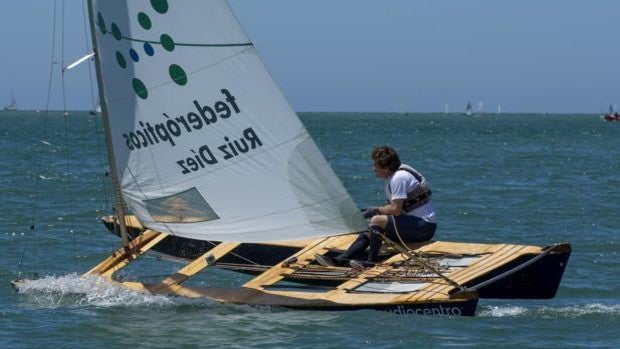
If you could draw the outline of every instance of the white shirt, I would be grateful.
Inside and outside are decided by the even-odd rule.
[[[407,199],[407,194],[415,189],[420,183],[410,172],[400,170],[396,172],[386,180],[385,189],[385,194],[388,201],[391,202],[397,199]],[[403,210],[402,214],[415,216],[421,218],[430,223],[436,223],[436,213],[432,201],[430,201],[422,206],[409,212]]]

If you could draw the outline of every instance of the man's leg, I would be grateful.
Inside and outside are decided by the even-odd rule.
[[[370,238],[368,261],[371,262],[376,262],[383,242],[379,234],[385,234],[385,229],[388,222],[388,215],[377,215],[371,218],[369,233],[369,240]]]

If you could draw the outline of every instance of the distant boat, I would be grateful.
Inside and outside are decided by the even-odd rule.
[[[497,112],[497,114],[501,114],[502,112],[502,106],[500,105],[498,105]]]
[[[601,116],[604,120],[609,121],[620,121],[620,115],[616,110],[615,105],[613,108],[611,104],[610,103],[608,113],[605,114]]]
[[[484,114],[484,109],[483,102],[479,101],[478,104],[477,109],[477,113],[480,117],[481,116]]]
[[[468,102],[466,108],[465,114],[468,116],[471,116],[472,114],[472,107],[470,102]]]
[[[444,104],[444,115],[447,116],[449,115],[449,106],[447,102],[445,103]]]
[[[11,93],[11,103],[3,108],[4,111],[17,111],[17,107],[15,98],[13,93]]]
[[[98,104],[96,108],[94,110],[90,110],[89,113],[90,115],[94,115],[101,114],[101,104]]]

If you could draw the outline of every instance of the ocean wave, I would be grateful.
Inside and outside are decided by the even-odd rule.
[[[553,318],[576,318],[593,315],[603,314],[607,316],[620,316],[620,304],[597,302],[599,303],[592,303],[561,307],[551,307],[545,306],[533,308],[518,306],[485,306],[481,307],[477,315],[481,317],[531,317],[540,318],[544,317]]]
[[[111,283],[101,277],[91,276],[83,276],[74,273],[61,276],[47,276],[33,280],[25,280],[16,286],[19,293],[26,296],[28,300],[38,307],[51,308],[71,306],[86,306],[109,307],[118,306],[153,305],[157,306],[175,304],[176,300],[166,296],[156,295],[129,290],[125,287]]]

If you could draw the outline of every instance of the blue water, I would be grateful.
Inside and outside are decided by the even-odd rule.
[[[292,311],[273,308],[221,305],[207,301],[143,295],[78,277],[112,251],[119,244],[98,221],[99,216],[110,213],[112,207],[100,119],[86,113],[50,114],[21,112],[14,114],[0,113],[0,209],[0,348],[118,348],[137,347],[328,348],[354,347],[385,348],[442,347],[620,347],[620,237],[620,160],[620,123],[605,122],[593,115],[553,115],[509,114],[468,117],[463,115],[415,114],[305,113],[300,117],[360,208],[382,202],[382,183],[374,177],[369,153],[374,146],[388,144],[398,149],[403,160],[423,172],[432,185],[440,224],[435,239],[474,242],[499,242],[542,245],[569,240],[574,250],[555,300],[481,300],[475,318],[402,316],[372,311],[334,312]],[[216,270],[206,272],[205,281],[215,280],[227,286],[242,283],[246,277]],[[15,293],[8,282],[19,275],[42,277],[21,293]],[[149,257],[145,261],[153,273],[167,274],[177,266]]]

